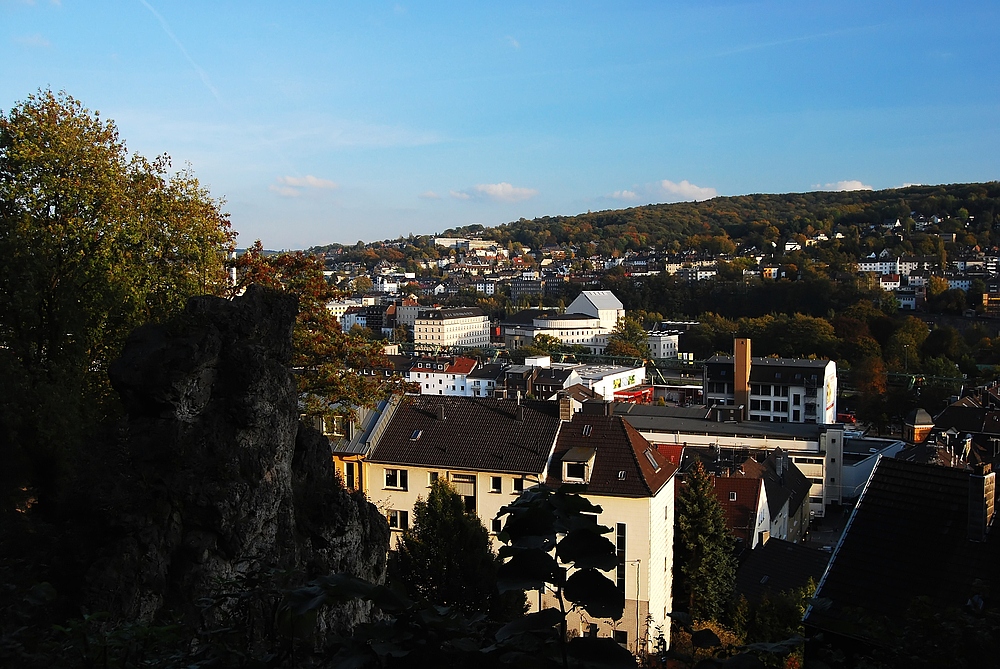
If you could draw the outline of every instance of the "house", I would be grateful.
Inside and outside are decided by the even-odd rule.
[[[407,375],[407,380],[419,386],[420,394],[429,395],[473,396],[473,390],[468,378],[478,364],[475,359],[461,356],[420,357],[415,360]]]
[[[672,587],[675,465],[660,453],[621,417],[607,414],[605,405],[588,405],[562,427],[547,473],[547,484],[555,488],[568,482],[587,485],[585,496],[603,509],[594,521],[613,530],[607,537],[615,543],[619,560],[615,573],[609,575],[625,593],[626,606],[623,618],[612,626],[605,620],[588,619],[583,612],[574,609],[569,615],[569,627],[581,635],[611,636],[632,650],[637,650],[640,640],[650,641],[659,626],[669,635],[670,624],[667,613],[672,610],[671,591]],[[546,593],[542,604],[558,607],[557,601]]]
[[[566,312],[570,314],[584,314],[598,318],[600,327],[610,332],[617,324],[619,320],[625,317],[625,310],[623,304],[611,291],[603,290],[585,290],[567,307]]]
[[[366,459],[364,487],[371,502],[385,510],[391,529],[398,533],[409,526],[413,505],[419,497],[426,497],[430,484],[439,477],[448,481],[465,497],[466,510],[477,515],[495,533],[500,528],[492,522],[499,509],[525,489],[545,480],[547,463],[554,447],[560,426],[557,403],[517,402],[493,398],[433,396],[406,397],[386,423],[378,441]]]
[[[478,397],[492,397],[498,387],[503,387],[503,382],[505,375],[505,368],[502,364],[493,363],[485,365],[478,366],[468,375],[467,379],[468,385],[471,390],[471,396]]]
[[[979,618],[997,606],[989,594],[1000,587],[1000,533],[991,530],[996,502],[995,475],[986,464],[974,472],[882,457],[855,507],[816,592],[816,603],[808,608],[804,620],[807,638],[821,632],[827,646],[807,645],[806,665],[825,650],[841,654],[844,666],[853,666],[860,655],[868,655],[872,648],[891,648],[903,625],[911,622],[908,613],[927,610],[949,622],[964,609]],[[995,666],[996,656],[983,661],[970,661],[966,666]],[[930,634],[941,628],[942,622],[934,622]],[[961,658],[948,657],[946,663],[958,662]],[[960,644],[959,653],[968,648]]]

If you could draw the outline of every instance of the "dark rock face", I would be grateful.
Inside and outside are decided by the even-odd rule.
[[[102,520],[117,540],[102,549],[87,575],[86,588],[91,610],[107,610],[117,617],[151,621],[167,610],[199,625],[225,624],[237,605],[217,598],[273,569],[295,573],[291,585],[331,571],[343,571],[376,582],[383,582],[389,534],[385,519],[363,498],[350,496],[336,482],[326,438],[298,422],[296,386],[288,365],[291,358],[291,334],[297,307],[292,297],[253,287],[234,301],[204,296],[190,300],[184,317],[166,326],[146,326],[133,333],[121,358],[110,368],[111,378],[128,411],[127,428],[118,445],[128,473],[98,493],[115,512]],[[361,605],[328,610],[319,618],[319,631],[343,631],[365,617],[367,611]],[[251,628],[273,623],[273,600],[261,600],[239,615]],[[216,606],[205,609],[197,604],[204,598],[216,598]]]

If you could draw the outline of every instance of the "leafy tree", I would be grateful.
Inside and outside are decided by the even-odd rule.
[[[234,239],[227,216],[189,171],[169,175],[170,159],[163,155],[151,161],[128,153],[114,125],[66,94],[42,90],[0,117],[0,305],[0,371],[5,391],[0,407],[0,428],[6,483],[0,495],[28,485],[45,506],[85,436],[97,422],[118,410],[117,398],[110,390],[106,370],[131,330],[145,322],[163,319],[181,310],[190,295],[223,292],[227,279],[225,264]]]
[[[650,350],[648,344],[648,336],[640,321],[629,317],[620,318],[614,329],[608,338],[608,343],[605,349],[605,354],[611,356],[640,358],[644,360],[650,358]]]
[[[735,559],[733,555],[733,538],[726,527],[722,508],[716,497],[712,480],[699,461],[687,474],[677,501],[677,528],[675,539],[674,601],[680,606],[687,605],[689,614],[697,620],[719,620],[731,595],[735,581]]]
[[[525,597],[523,591],[512,591],[501,594],[497,588],[497,572],[501,562],[491,548],[488,531],[475,515],[466,512],[462,496],[443,479],[433,483],[426,500],[419,499],[414,506],[414,527],[404,532],[397,548],[389,555],[389,576],[392,581],[405,585],[411,594],[439,606],[447,606],[469,615],[480,611],[496,622],[507,622],[523,614],[525,609]]]

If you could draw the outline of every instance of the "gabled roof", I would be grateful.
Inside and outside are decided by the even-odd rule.
[[[646,497],[655,495],[676,471],[677,467],[655,449],[630,425],[620,417],[577,413],[571,422],[563,426],[552,459],[548,477],[548,484],[557,487],[562,484],[562,458],[573,448],[596,448],[596,456],[587,489],[589,494],[628,497]]]
[[[736,477],[714,477],[714,488],[716,496],[724,512],[727,527],[733,535],[745,542],[745,546],[751,545],[756,525],[757,510],[762,489],[762,481],[758,478]]]
[[[898,621],[916,597],[928,597],[934,608],[964,606],[970,598],[1000,584],[997,567],[1000,563],[1000,534],[995,525],[984,543],[968,539],[970,479],[968,471],[881,457],[853,513],[815,596],[829,601],[828,608],[812,607],[805,618],[806,624],[844,635],[867,638],[871,630],[858,617],[859,608],[871,617],[885,616]]]
[[[621,301],[616,297],[612,291],[604,290],[584,290],[577,299],[585,299],[591,303],[597,310],[622,310],[624,307]]]
[[[438,397],[420,395],[408,397],[396,411],[368,459],[376,463],[486,471],[542,474],[559,430],[558,407],[534,403],[518,405],[513,401],[490,398]],[[444,420],[438,420],[439,409],[443,409]],[[517,420],[520,412],[524,419]]]
[[[504,377],[505,371],[504,365],[494,363],[475,368],[472,372],[469,373],[469,378],[474,379],[489,379],[496,380]]]
[[[769,591],[775,594],[806,586],[810,578],[818,583],[829,561],[830,556],[822,551],[782,540],[773,538],[748,553],[737,570],[735,592],[736,596],[742,595],[752,604],[759,602],[762,596]]]

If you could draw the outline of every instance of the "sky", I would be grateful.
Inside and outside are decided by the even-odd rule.
[[[5,113],[41,88],[64,91],[116,123],[130,151],[150,157],[167,152],[177,169],[189,166],[214,197],[224,200],[242,247],[260,238],[266,248],[287,249],[428,234],[467,224],[497,225],[511,220],[741,194],[891,187],[1000,180],[1000,2],[789,1],[529,2],[198,2],[155,0],[0,0],[0,109]]]

